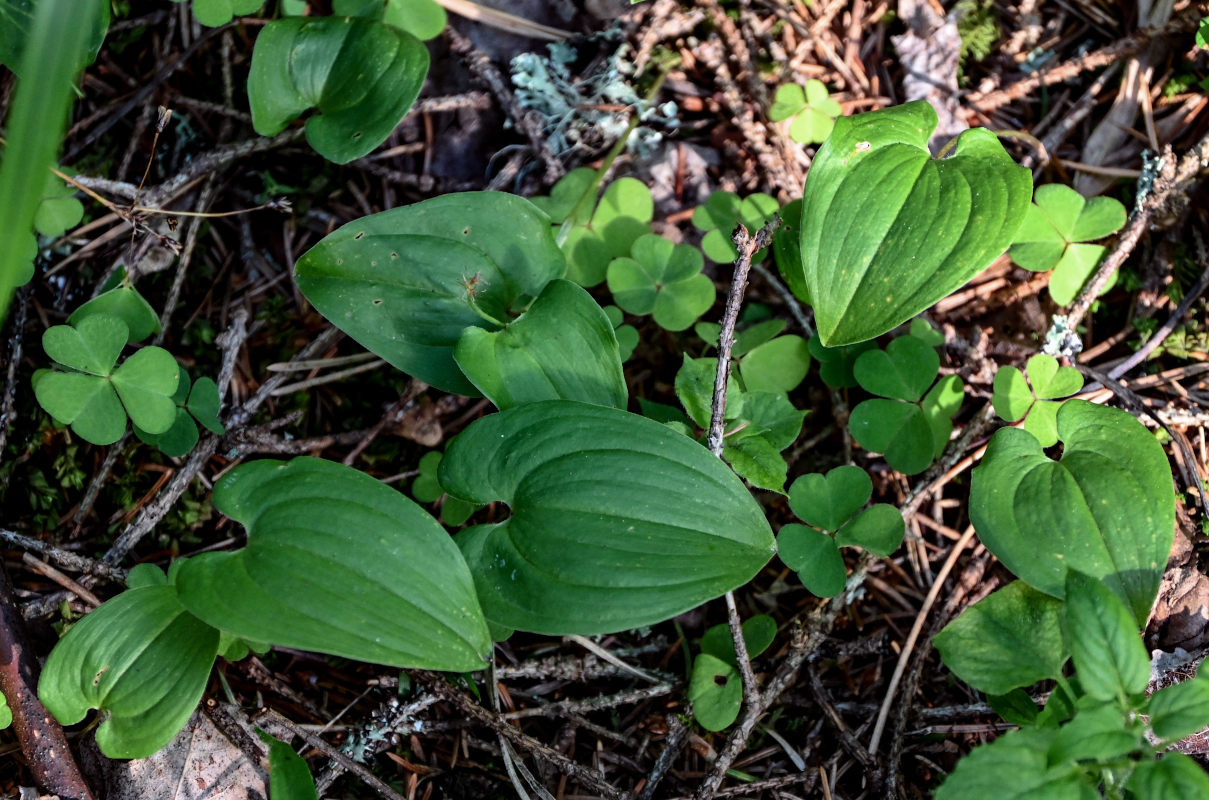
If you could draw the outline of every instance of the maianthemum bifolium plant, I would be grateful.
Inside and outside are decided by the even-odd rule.
[[[102,710],[96,741],[109,757],[144,757],[170,742],[202,697],[213,661],[279,645],[381,664],[464,673],[485,669],[495,642],[518,630],[554,635],[611,633],[664,621],[746,584],[777,554],[817,595],[841,594],[847,579],[840,546],[889,555],[903,539],[903,517],[889,505],[870,506],[872,481],[855,465],[799,477],[787,490],[783,451],[797,439],[804,415],[788,398],[815,360],[828,387],[859,387],[872,395],[853,410],[853,437],[901,472],[921,472],[944,450],[964,390],[954,375],[938,380],[937,332],[921,320],[882,348],[874,342],[961,286],[1011,246],[1032,198],[1032,181],[987,130],[966,131],[944,159],[927,152],[936,112],[919,102],[836,120],[772,254],[791,289],[814,308],[819,334],[808,343],[772,319],[742,328],[726,405],[727,443],[719,460],[699,443],[710,418],[716,327],[696,322],[707,306],[699,251],[652,236],[649,190],[624,178],[602,188],[600,173],[575,171],[537,202],[488,191],[446,195],[355,220],[328,235],[298,260],[294,275],[305,297],[338,328],[398,369],[445,392],[485,397],[496,407],[423,463],[414,493],[427,502],[443,497],[447,525],[498,502],[508,513],[450,534],[423,506],[354,468],[315,458],[241,463],[214,487],[214,506],[247,529],[246,547],[131,569],[127,590],[77,622],[49,655],[38,690],[43,703],[65,724]],[[1139,633],[1154,599],[1174,533],[1174,494],[1163,448],[1129,413],[1063,398],[1080,388],[1066,370],[1040,356],[995,382],[995,410],[1025,425],[997,431],[973,477],[969,512],[983,543],[1020,579],[964,611],[935,640],[944,662],[1020,729],[974,751],[939,788],[939,797],[1180,797],[1209,795],[1209,779],[1186,757],[1162,749],[1209,721],[1209,681],[1199,678],[1144,697],[1150,671]],[[256,129],[271,136],[312,107],[306,135],[318,152],[339,163],[369,152],[389,133],[419,90],[428,55],[412,34],[386,23],[382,3],[353,3],[369,16],[276,19],[259,32],[248,86]],[[219,430],[216,389],[189,380],[165,351],[149,346],[117,361],[156,318],[125,284],[46,332],[46,355],[58,364],[35,379],[40,403],[85,438],[114,439],[130,418],[146,437],[169,437],[174,426]],[[685,357],[674,386],[683,410],[642,401],[632,414],[619,345],[624,312],[648,315],[670,332],[694,328],[705,348]],[[737,658],[725,627],[703,637],[688,688],[699,724],[716,731],[733,722],[741,704]],[[767,198],[717,195],[693,216],[711,260],[729,258],[716,234],[739,220],[759,225],[777,211]],[[749,485],[785,494],[800,520],[774,533]],[[777,633],[771,619],[757,616],[742,626],[751,653],[768,648]],[[277,773],[297,781],[299,763],[273,744]],[[352,81],[364,52],[380,67],[373,81]],[[606,311],[587,290],[604,282],[620,310]],[[1043,710],[1025,690],[1041,680],[1055,685]],[[224,4],[197,0],[199,18]],[[286,69],[306,50],[302,73]],[[1044,448],[1064,444],[1057,461]]]

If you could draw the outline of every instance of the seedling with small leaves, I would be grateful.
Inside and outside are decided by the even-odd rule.
[[[704,261],[700,251],[688,245],[676,244],[665,238],[654,234],[644,234],[634,241],[629,256],[615,259],[608,265],[607,282],[616,304],[626,312],[637,315],[650,314],[658,325],[668,331],[684,331],[714,304],[716,289],[711,279],[702,273]]]
[[[129,338],[129,329],[121,318],[106,313],[85,317],[76,324],[50,327],[42,336],[45,351],[57,364],[55,370],[39,370],[33,377],[35,395],[40,405],[61,424],[70,424],[73,431],[82,438],[95,444],[113,444],[125,431],[127,415],[136,426],[153,435],[166,433],[176,421],[177,405],[173,399],[178,387],[179,368],[171,354],[159,347],[144,347],[114,367]]]
[[[1007,422],[1016,422],[1024,418],[1024,429],[1032,433],[1043,447],[1050,447],[1058,442],[1057,415],[1063,399],[1078,392],[1083,387],[1083,378],[1074,367],[1060,366],[1054,357],[1045,354],[1031,356],[1026,365],[1027,379],[1024,373],[1012,366],[1006,366],[997,371],[994,379],[992,403],[997,414]]]
[[[826,474],[812,473],[799,477],[789,488],[789,507],[806,525],[791,523],[782,527],[778,535],[778,552],[782,561],[797,572],[805,587],[820,597],[833,597],[843,591],[847,573],[838,547],[860,547],[881,557],[889,556],[901,544],[905,531],[902,516],[894,506],[879,503],[862,510],[872,495],[872,482],[865,470],[849,465],[834,468]]]
[[[829,96],[826,86],[818,79],[809,79],[803,87],[796,84],[781,85],[777,90],[773,104],[769,110],[769,118],[774,122],[790,120],[789,135],[800,144],[809,145],[823,142],[831,132],[837,118],[843,113],[839,103]]]
[[[705,233],[702,243],[702,249],[705,255],[716,263],[731,263],[739,256],[732,239],[733,231],[741,222],[752,236],[779,212],[779,204],[769,195],[757,193],[741,199],[736,193],[721,191],[712,193],[705,204],[696,208],[692,216],[692,225]],[[752,263],[759,263],[767,257],[767,250],[759,250],[753,256]]]
[[[959,409],[964,395],[964,385],[957,375],[949,375],[932,385],[938,373],[939,358],[935,350],[918,337],[909,335],[895,338],[885,350],[875,349],[862,353],[854,363],[853,374],[860,386],[879,398],[864,401],[854,408],[850,420],[850,429],[855,440],[867,450],[882,453],[891,467],[905,474],[913,474],[923,471],[943,452],[952,431],[952,419]]]
[[[1061,184],[1048,184],[1038,188],[1009,250],[1010,258],[1020,266],[1035,272],[1053,271],[1050,277],[1049,288],[1051,296],[1058,305],[1067,305],[1073,300],[1106,252],[1106,246],[1091,243],[1117,232],[1126,223],[1126,210],[1118,200],[1106,197],[1085,198],[1072,188]]]
[[[724,624],[711,627],[702,637],[700,644],[701,652],[694,661],[687,698],[693,703],[693,718],[707,731],[717,731],[725,729],[735,721],[741,708],[742,688],[734,644],[729,626]],[[776,637],[777,625],[771,616],[758,615],[743,622],[741,627],[748,656],[753,659],[766,651]]]

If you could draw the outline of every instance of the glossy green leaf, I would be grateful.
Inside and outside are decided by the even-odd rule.
[[[809,304],[809,293],[805,283],[800,246],[801,199],[791,201],[782,210],[782,223],[774,234],[773,243],[773,253],[779,273],[792,293]]]
[[[768,615],[761,614],[752,617],[742,622],[741,628],[749,658],[756,658],[770,646],[775,638],[777,630],[777,625],[774,619]],[[703,634],[699,645],[701,653],[710,655],[735,667],[738,666],[732,635],[728,624],[723,623],[711,627]]]
[[[1209,779],[1204,770],[1195,760],[1181,753],[1167,752],[1158,760],[1141,762],[1134,770],[1126,784],[1126,788],[1136,797],[1148,800],[1187,800],[1209,796]]]
[[[969,513],[983,543],[1017,576],[1052,596],[1063,597],[1066,569],[1074,569],[1102,580],[1127,603],[1140,624],[1146,620],[1170,551],[1174,528],[1174,496],[1166,454],[1152,435],[1127,412],[1068,399],[1057,413],[1057,428],[1065,447],[1060,462],[1047,459],[1038,440],[1026,431],[1010,428],[995,433],[979,466],[973,472]]]
[[[508,627],[548,634],[609,632],[657,622],[712,599],[748,581],[773,555],[773,538],[762,510],[733,472],[696,442],[654,421],[615,409],[566,401],[527,404],[478,420],[452,441],[440,466],[440,482],[450,494],[477,503],[500,501],[509,505],[512,515],[500,524],[467,529],[456,537],[469,563],[488,619]]]
[[[458,365],[479,391],[502,410],[526,403],[552,399],[564,399],[622,408],[627,404],[628,393],[613,328],[604,312],[584,289],[569,281],[559,279],[550,282],[527,311],[500,331],[490,332],[477,327],[468,327],[455,347],[454,357]]]
[[[214,507],[247,527],[249,544],[238,551],[202,554],[185,562],[176,579],[182,603],[202,620],[243,638],[382,664],[454,671],[481,669],[489,649],[489,639],[468,569],[446,532],[429,515],[397,491],[352,468],[312,458],[298,458],[288,462],[264,460],[245,463],[228,474],[215,488]]]
[[[674,386],[677,395],[689,416],[700,428],[708,428],[710,423],[712,398],[718,359],[712,358],[695,359],[685,355],[683,363],[675,378]],[[745,395],[739,388],[733,373],[728,376],[725,400],[724,419],[728,421],[736,419],[743,413],[745,404]]]
[[[825,476],[820,473],[812,473],[800,476],[789,489],[789,504],[792,511],[804,522],[827,531],[835,532],[856,515],[869,499],[872,492],[872,482],[868,474],[857,466],[843,465],[830,470]]]
[[[877,348],[873,340],[835,347],[825,347],[816,334],[808,342],[808,349],[819,366],[820,376],[828,387],[835,389],[856,387],[858,383],[854,374],[855,361],[865,352]]]
[[[744,392],[743,397],[742,419],[749,423],[749,428],[755,431],[779,451],[786,449],[796,441],[801,431],[803,422],[807,412],[795,408],[784,393],[762,392]]]
[[[706,203],[693,211],[692,223],[699,230],[706,233],[701,245],[705,255],[716,263],[731,263],[739,256],[732,239],[732,235],[737,225],[742,223],[752,236],[779,212],[779,204],[769,195],[757,193],[741,199],[734,192],[716,191],[707,199]],[[753,254],[752,263],[762,262],[767,254],[766,249]]]
[[[849,423],[852,436],[863,448],[876,453],[882,453],[891,467],[907,475],[916,474],[926,469],[934,459],[935,442],[934,433],[928,417],[918,404],[876,398],[861,402],[853,409]]]
[[[783,563],[795,570],[808,590],[820,597],[833,597],[843,592],[846,581],[846,569],[838,548],[831,536],[809,527],[791,523],[782,527],[777,537],[778,554]]]
[[[129,342],[139,342],[160,330],[159,318],[146,300],[132,287],[120,286],[101,294],[78,307],[67,320],[70,325],[78,325],[84,318],[101,314],[117,316],[127,325]]]
[[[735,667],[711,655],[703,653],[694,660],[693,671],[687,695],[693,706],[693,717],[707,731],[720,731],[732,724],[738,716],[742,701],[742,687],[740,675]]]
[[[523,296],[536,297],[550,280],[561,277],[567,267],[544,214],[525,200],[505,193],[479,192],[446,195],[359,219],[338,229],[301,257],[295,268],[299,288],[324,316],[368,349],[400,369],[441,390],[474,396],[479,393],[454,362],[453,349],[468,326],[497,330],[507,322],[509,309]],[[480,313],[495,319],[489,323]]]
[[[168,743],[185,724],[201,699],[218,649],[219,632],[183,609],[174,587],[164,584],[131,589],[108,601],[74,625],[50,653],[40,679],[38,692],[40,700],[63,725],[81,721],[91,707],[100,709],[108,716],[97,731],[97,744],[109,758],[142,758],[150,755]]]
[[[661,236],[646,233],[633,242],[630,257],[616,258],[608,265],[607,282],[616,304],[629,313],[639,315],[651,314],[658,325],[668,331],[685,330],[713,305],[716,294],[714,283],[701,271],[704,263],[700,250],[687,245],[676,244]]]
[[[1057,734],[1056,730],[1031,728],[1008,732],[991,743],[977,747],[961,760],[933,796],[935,800],[967,800],[971,798],[992,798],[998,800],[1099,800],[1100,796],[1093,782],[1067,764],[1049,766],[1047,752],[1052,740]]]
[[[749,433],[745,430],[726,438],[722,455],[723,459],[733,468],[738,475],[754,487],[784,494],[784,485],[787,477],[788,465],[778,449],[767,439],[757,433]]]
[[[899,509],[887,504],[875,504],[844,526],[836,534],[835,539],[837,546],[853,546],[860,547],[880,557],[887,557],[901,546],[905,533],[905,524]]]
[[[1121,699],[1144,691],[1149,681],[1150,671],[1148,654],[1139,634],[1139,624],[1123,601],[1099,581],[1072,568],[1066,573],[1066,596],[1064,628],[1076,672],[1087,695],[1105,701]]]
[[[814,158],[804,190],[801,245],[804,274],[822,342],[830,347],[874,338],[913,317],[967,282],[1007,249],[1029,203],[1031,184],[1029,171],[1015,164],[989,130],[975,129],[961,134],[951,157],[933,160],[926,145],[937,123],[936,113],[925,100],[836,120],[835,129]]]
[[[414,102],[427,74],[429,59],[427,48],[412,35],[389,25],[357,17],[292,17],[275,20],[266,25],[256,40],[248,82],[248,97],[256,133],[273,137],[310,108],[320,111],[306,122],[307,141],[324,157],[341,165],[367,154],[384,142]]]
[[[935,380],[939,366],[939,357],[934,349],[915,336],[900,336],[890,342],[885,350],[875,349],[863,353],[854,361],[853,374],[863,389],[881,397],[903,400],[912,403],[920,400]]]
[[[1061,625],[1062,603],[1030,587],[1022,581],[1014,581],[965,610],[934,637],[933,642],[946,666],[965,682],[987,693],[1001,695],[1019,687],[1027,687],[1041,680],[1060,676],[1068,651],[1064,644]]]
[[[797,388],[806,376],[811,360],[806,340],[796,335],[778,337],[755,347],[742,357],[739,366],[740,377],[746,390],[750,392],[788,392]]]
[[[1200,676],[1162,689],[1149,696],[1146,708],[1154,734],[1163,740],[1174,741],[1209,727],[1209,679]]]
[[[289,744],[261,733],[261,737],[269,744],[269,784],[271,800],[318,800],[318,793],[308,765]]]

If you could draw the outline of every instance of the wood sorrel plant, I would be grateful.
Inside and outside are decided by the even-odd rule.
[[[656,624],[751,581],[776,552],[819,594],[841,594],[846,577],[840,545],[886,555],[902,540],[902,518],[883,504],[868,509],[872,482],[854,466],[801,478],[789,488],[789,505],[809,526],[783,527],[778,538],[745,483],[783,493],[787,471],[779,454],[799,436],[803,416],[787,398],[817,357],[826,382],[879,394],[853,410],[853,434],[902,473],[922,471],[943,451],[963,394],[953,375],[936,382],[939,359],[926,333],[870,344],[959,287],[1009,248],[1030,204],[1031,180],[986,130],[965,132],[948,158],[932,159],[925,144],[937,121],[929,105],[912,103],[837,121],[814,161],[802,198],[774,252],[791,288],[814,306],[820,336],[809,344],[773,325],[752,325],[736,350],[723,329],[722,362],[688,357],[675,387],[687,414],[647,406],[648,416],[631,413],[614,320],[583,287],[607,281],[619,307],[676,331],[690,328],[712,293],[700,279],[701,259],[650,234],[651,202],[645,186],[623,179],[600,191],[600,174],[572,173],[539,204],[501,193],[452,194],[363,218],[333,232],[298,260],[294,276],[307,299],[336,326],[394,367],[443,391],[489,399],[499,410],[474,422],[448,445],[423,496],[454,498],[470,509],[503,502],[508,515],[449,534],[423,507],[361,471],[319,459],[249,461],[230,471],[215,488],[214,505],[248,530],[245,548],[131,570],[129,589],[76,624],[47,659],[39,695],[60,721],[77,722],[93,707],[105,711],[97,742],[111,757],[143,757],[169,742],[200,699],[216,655],[239,659],[250,647],[287,646],[393,666],[472,672],[490,662],[493,641],[518,630],[549,634],[597,634]],[[1198,680],[1143,698],[1149,674],[1138,634],[1153,601],[1172,537],[1174,501],[1164,451],[1130,415],[1065,397],[1063,378],[1046,362],[1029,362],[1030,389],[1014,374],[997,383],[998,404],[1048,420],[1065,450],[1053,461],[1030,428],[1000,430],[974,474],[970,513],[982,540],[1020,580],[969,609],[936,639],[947,665],[1023,728],[974,753],[941,788],[941,796],[1020,796],[1020,787],[1051,796],[1178,796],[1182,786],[1209,792],[1209,781],[1182,758],[1151,756],[1209,718],[1209,683]],[[391,130],[417,94],[427,60],[415,37],[373,17],[275,20],[258,39],[248,88],[257,131],[274,134],[312,107],[307,136],[317,151],[340,163],[367,153]],[[212,401],[183,394],[166,352],[146,347],[115,367],[139,308],[117,301],[47,333],[47,352],[64,368],[39,376],[38,399],[57,417],[111,441],[128,416],[151,437],[165,436],[178,421],[218,424]],[[710,730],[728,726],[740,708],[740,678],[748,658],[774,639],[767,622],[750,620],[728,650],[725,631],[706,634],[689,689],[699,721]],[[736,220],[760,225],[778,210],[772,198],[717,195],[694,216],[712,260],[733,258],[726,233]],[[718,459],[695,439],[717,416],[732,427]],[[376,79],[345,90],[368,52],[382,68]],[[1021,690],[1043,679],[1057,685],[1043,711]],[[731,356],[739,359],[733,386],[724,381]],[[223,3],[194,4],[205,15]]]

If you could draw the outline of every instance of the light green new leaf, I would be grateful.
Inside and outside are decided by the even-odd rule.
[[[752,236],[779,212],[779,204],[770,196],[759,192],[742,199],[732,192],[717,191],[710,195],[705,204],[695,209],[692,218],[692,225],[705,234],[701,247],[705,255],[716,263],[731,263],[739,256],[732,239],[732,235],[737,225],[742,223]],[[767,250],[760,250],[753,255],[752,263],[760,263],[767,256]]]
[[[1150,677],[1149,658],[1133,614],[1120,598],[1099,581],[1072,568],[1066,573],[1066,600],[1063,619],[1066,638],[1070,645],[1072,661],[1084,692],[1093,698],[1104,701],[1121,700],[1144,691]]]
[[[926,145],[937,123],[936,113],[925,100],[899,106],[837,119],[834,130],[815,156],[804,188],[801,245],[803,270],[823,345],[834,346],[871,339],[896,327],[962,286],[1007,249],[1029,203],[1031,184],[1029,171],[1015,164],[989,130],[975,129],[961,134],[951,157],[933,160]]]
[[[754,347],[740,359],[739,374],[747,392],[788,392],[797,388],[805,378],[811,359],[806,340],[798,335],[781,336]]]
[[[932,456],[934,460],[941,457],[950,439],[953,427],[952,419],[958,411],[964,398],[964,384],[959,376],[950,374],[937,382],[923,399],[921,408],[927,419],[932,432],[933,448]]]
[[[264,0],[192,0],[192,7],[193,13],[198,22],[208,27],[217,27],[230,23],[234,16],[252,14],[261,8],[264,4]],[[172,0],[177,3],[184,0]]]
[[[946,666],[965,682],[987,693],[1000,695],[1018,687],[1027,687],[1041,680],[1060,676],[1068,654],[1063,638],[1061,625],[1062,603],[1030,587],[1022,581],[1014,581],[968,608],[934,637],[933,642]]]
[[[1158,760],[1143,762],[1136,767],[1125,786],[1135,797],[1147,800],[1185,800],[1209,796],[1209,777],[1198,763],[1188,756],[1177,752],[1167,752]]]
[[[1167,741],[1176,741],[1209,726],[1209,678],[1199,676],[1193,679],[1161,689],[1149,697],[1145,711],[1148,715],[1155,735]]]
[[[872,481],[865,471],[853,465],[843,465],[830,470],[825,476],[820,473],[812,473],[800,476],[791,486],[789,492],[789,507],[804,522],[824,530],[833,532],[838,530],[856,514],[868,501],[872,492]]]
[[[440,482],[450,494],[477,503],[505,502],[512,516],[500,524],[467,529],[455,537],[467,558],[488,620],[516,629],[551,634],[610,632],[660,621],[697,606],[746,582],[768,561],[773,551],[773,537],[761,508],[733,472],[696,442],[657,422],[615,409],[559,400],[523,405],[476,421],[450,443],[440,467]]]
[[[292,17],[271,21],[260,33],[254,47],[248,83],[248,97],[257,134],[273,137],[310,108],[320,111],[306,122],[307,140],[316,151],[333,162],[343,164],[368,154],[387,138],[414,102],[427,74],[429,59],[427,48],[412,35],[390,25],[360,18],[334,17]]]
[[[100,314],[115,315],[127,324],[129,342],[139,342],[160,330],[159,318],[148,302],[133,287],[119,286],[97,296],[77,308],[68,319],[68,324],[77,326],[84,318]]]
[[[714,283],[701,271],[704,263],[700,250],[687,245],[676,244],[661,236],[646,233],[633,242],[630,257],[614,259],[607,268],[607,283],[617,305],[628,313],[639,315],[651,314],[658,325],[668,331],[684,331],[714,304],[716,293]]]
[[[12,711],[3,692],[0,692],[0,731],[9,727],[13,721]]]
[[[481,668],[491,645],[468,569],[452,541],[440,525],[407,497],[358,470],[318,459],[298,458],[288,462],[264,460],[245,463],[228,474],[214,489],[214,506],[248,528],[248,545],[239,551],[204,554],[185,562],[176,578],[182,604],[201,619],[242,638],[337,655],[385,665],[469,672]]]
[[[90,708],[98,708],[108,715],[97,731],[97,743],[109,758],[145,758],[166,745],[187,722],[203,694],[218,648],[219,632],[186,611],[178,600],[175,588],[166,584],[130,589],[103,604],[71,628],[49,655],[39,682],[38,697],[62,724],[73,724],[82,720]]]
[[[1049,460],[1034,435],[1012,427],[996,432],[972,478],[970,515],[983,543],[1017,576],[1054,597],[1064,597],[1066,569],[1074,569],[1101,580],[1128,604],[1139,623],[1145,622],[1171,548],[1174,528],[1174,495],[1167,458],[1162,448],[1149,431],[1126,412],[1073,399],[1065,402],[1057,414],[1058,433],[1065,445],[1061,461]]]
[[[781,85],[777,90],[773,104],[769,110],[769,118],[775,122],[791,119],[790,136],[801,145],[823,142],[832,130],[835,118],[843,113],[839,103],[829,96],[826,86],[818,79],[809,79],[804,87],[794,84]]]
[[[443,391],[475,396],[479,393],[454,362],[453,349],[467,327],[497,330],[507,322],[509,309],[523,296],[536,297],[550,280],[563,276],[566,261],[554,241],[548,218],[525,199],[499,192],[474,192],[447,195],[362,218],[339,228],[301,257],[295,268],[299,288],[323,315],[355,340],[396,367]],[[480,312],[497,321],[488,323]]]
[[[738,716],[742,702],[742,687],[740,675],[735,667],[707,653],[703,653],[694,660],[693,671],[687,695],[693,706],[693,716],[704,729],[711,731],[720,731],[732,724]]]
[[[853,367],[853,374],[860,386],[873,394],[882,397],[901,400],[911,403],[919,401],[935,380],[940,362],[935,350],[918,337],[910,336],[900,336],[891,341],[885,350],[875,349],[862,353],[856,360]]]
[[[805,587],[818,597],[834,597],[844,590],[847,575],[845,565],[833,538],[827,534],[806,526],[791,523],[782,527],[777,537],[778,554],[782,562],[797,572]]]
[[[1052,729],[1027,728],[1008,732],[991,743],[977,747],[958,763],[934,795],[934,800],[967,800],[971,798],[992,798],[998,800],[1099,800],[1100,794],[1089,779],[1066,764],[1050,765],[1046,754],[1057,731]]]
[[[1055,358],[1047,354],[1042,353],[1031,356],[1026,365],[1027,374],[1034,392],[1039,399],[1052,399],[1063,398],[1077,393],[1083,386],[1083,378],[1076,368],[1065,366],[1060,366]]]
[[[837,546],[853,546],[860,547],[880,557],[887,557],[900,547],[905,534],[905,524],[899,509],[887,504],[875,504],[844,526],[836,534],[835,539]]]
[[[604,312],[584,289],[569,281],[559,279],[550,282],[527,311],[501,331],[489,332],[477,327],[468,327],[455,347],[454,357],[458,365],[474,385],[501,410],[525,403],[554,399],[564,399],[622,408],[627,404],[628,393],[613,327]]]
[[[992,406],[999,417],[1008,422],[1015,422],[1025,417],[1033,405],[1035,398],[1023,373],[1015,366],[1005,366],[996,371],[993,382]]]

